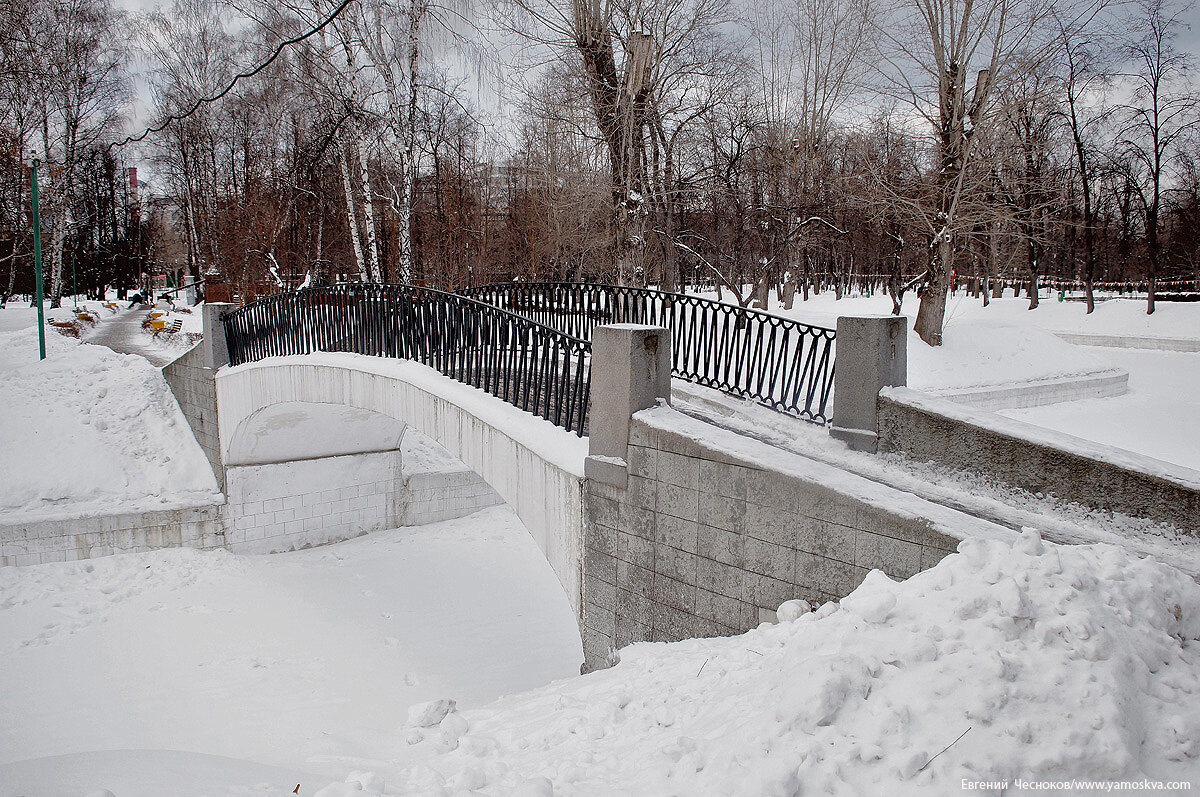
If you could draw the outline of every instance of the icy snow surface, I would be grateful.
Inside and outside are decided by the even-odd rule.
[[[34,310],[12,307],[0,313],[0,426],[0,512],[6,522],[166,509],[212,503],[220,500],[215,477],[159,370],[141,357],[114,353],[105,347],[86,345],[50,330],[46,335],[47,359],[39,363]]]
[[[432,438],[410,427],[406,427],[400,446],[402,453],[402,466],[404,474],[425,473],[454,473],[462,471],[466,466]]]

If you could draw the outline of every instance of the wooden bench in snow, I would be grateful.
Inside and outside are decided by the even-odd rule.
[[[172,335],[179,332],[182,327],[182,320],[176,319],[168,325],[162,320],[156,320],[152,322],[151,326],[153,330],[153,337],[157,338],[161,335]]]
[[[75,337],[80,337],[80,330],[74,321],[58,320],[50,320],[48,324],[63,334]]]

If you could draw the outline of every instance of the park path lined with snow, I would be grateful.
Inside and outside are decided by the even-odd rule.
[[[95,331],[85,337],[85,342],[110,348],[115,352],[141,356],[157,367],[163,367],[178,357],[180,352],[172,348],[156,345],[150,335],[143,330],[141,325],[148,311],[143,308],[121,310],[113,317],[103,319]]]

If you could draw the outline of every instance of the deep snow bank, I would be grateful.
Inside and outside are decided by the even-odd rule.
[[[761,627],[738,637],[630,646],[616,668],[501,701],[490,709],[451,715],[436,728],[412,732],[418,761],[387,786],[390,792],[438,793],[471,788],[490,794],[959,794],[962,779],[1196,779],[1200,774],[1200,718],[1195,711],[1200,688],[1200,586],[1175,569],[1107,545],[1058,547],[1027,531],[1014,543],[970,541],[936,567],[899,584],[874,571],[851,596],[791,622]]]
[[[209,503],[219,499],[215,478],[161,373],[142,357],[118,354],[100,346],[83,345],[52,332],[47,335],[47,360],[38,362],[36,332],[29,327],[0,333],[0,469],[0,513],[8,523],[44,518],[143,511]]]

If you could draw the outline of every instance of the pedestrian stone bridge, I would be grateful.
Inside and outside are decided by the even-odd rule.
[[[325,543],[376,530],[459,516],[504,499],[514,508],[554,569],[578,617],[589,669],[606,664],[614,649],[631,642],[733,633],[754,626],[788,598],[825,601],[848,594],[873,567],[900,579],[934,564],[965,537],[1009,537],[1020,522],[975,503],[967,508],[991,522],[915,496],[731,430],[752,428],[731,417],[714,423],[692,415],[701,404],[736,413],[738,404],[705,390],[721,391],[819,425],[854,448],[900,454],[956,474],[968,473],[1106,513],[1120,513],[1200,535],[1200,474],[1023,425],[964,404],[906,389],[906,320],[892,317],[840,318],[835,332],[716,302],[640,289],[569,285],[507,285],[455,295],[410,286],[355,286],[316,289],[263,300],[244,307],[206,305],[203,342],[162,369],[223,490],[223,504],[0,524],[0,567],[175,546],[269,552]],[[400,442],[410,428],[434,438],[470,468],[446,477],[405,467]],[[1159,548],[1152,553],[1196,574],[1194,548]],[[1011,395],[1023,401],[1039,391],[1054,401],[1067,385],[1024,385]],[[1081,541],[1074,523],[1056,538],[1051,517],[1035,521],[1048,539]],[[686,401],[671,407],[672,382],[689,381]]]
[[[833,390],[833,330],[815,330],[762,314],[717,308],[683,297],[617,289],[571,298],[509,288],[473,299],[419,289],[385,287],[375,292],[358,287],[261,301],[217,318],[223,307],[207,307],[205,344],[167,371],[186,414],[222,477],[229,503],[224,511],[226,544],[236,550],[285,550],[389,526],[398,440],[410,426],[435,439],[482,477],[517,512],[556,573],[579,619],[588,669],[605,665],[619,647],[634,641],[735,633],[755,626],[788,598],[827,601],[848,594],[873,567],[900,579],[940,561],[964,533],[1003,534],[988,524],[679,413],[670,406],[671,379],[687,378],[815,422],[826,422]],[[832,427],[856,445],[875,434],[872,428],[854,428],[855,390],[869,392],[872,424],[878,382],[893,383],[904,356],[903,319],[878,318],[839,325],[838,414]],[[563,311],[550,315],[548,297]]]

